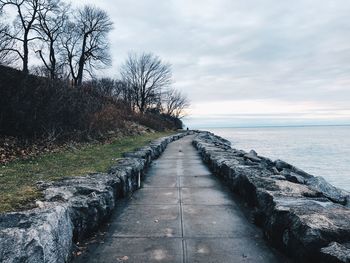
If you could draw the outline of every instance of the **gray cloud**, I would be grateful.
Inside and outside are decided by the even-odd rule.
[[[80,0],[73,3],[93,3],[107,10],[115,22],[115,29],[111,37],[114,67],[106,72],[117,75],[119,65],[125,58],[128,51],[151,51],[173,64],[175,86],[188,94],[193,104],[209,101],[271,100],[318,103],[324,109],[331,107],[335,109],[332,114],[337,115],[337,109],[350,109],[348,102],[350,98],[350,23],[348,18],[350,11],[350,2],[346,0],[297,0],[291,1],[269,0],[262,1],[258,0],[170,0],[166,1],[150,0],[107,0],[97,1]]]

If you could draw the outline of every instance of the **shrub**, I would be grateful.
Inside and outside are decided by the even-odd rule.
[[[162,114],[155,110],[149,111],[143,114],[137,114],[132,112],[129,103],[115,96],[116,92],[105,92],[105,89],[101,90],[101,83],[92,81],[88,82],[80,87],[72,87],[68,80],[52,80],[32,75],[27,75],[17,70],[2,66],[0,66],[0,134],[34,139],[36,138],[49,137],[53,139],[64,139],[68,138],[77,139],[81,139],[102,134],[111,130],[126,128],[123,121],[128,120],[134,121],[158,131],[162,131],[168,129],[181,128],[182,124],[180,120],[167,115]]]

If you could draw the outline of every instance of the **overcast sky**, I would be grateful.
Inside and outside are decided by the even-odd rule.
[[[129,51],[142,51],[153,52],[173,65],[174,86],[187,94],[192,104],[186,123],[191,127],[308,124],[350,124],[350,0],[295,0],[291,1],[275,0],[110,0],[81,0],[72,2],[76,4],[92,3],[108,11],[115,24],[115,28],[110,37],[112,46],[113,66],[107,73],[115,74]]]

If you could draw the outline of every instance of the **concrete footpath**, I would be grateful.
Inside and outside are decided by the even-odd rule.
[[[213,263],[238,262],[288,262],[285,258],[267,245],[262,236],[261,230],[249,222],[233,198],[231,193],[221,182],[216,179],[202,162],[192,143],[193,136],[187,136],[170,144],[158,160],[154,161],[143,184],[143,188],[135,192],[133,196],[123,201],[117,206],[103,237],[97,240],[93,240],[87,248],[86,252],[76,258],[75,262],[97,262],[101,263],[130,262],[209,262]]]

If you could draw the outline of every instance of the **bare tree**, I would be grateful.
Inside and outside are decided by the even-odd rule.
[[[161,97],[162,90],[170,85],[172,81],[171,65],[163,62],[159,57],[151,53],[144,53],[139,56],[135,54],[129,54],[128,58],[121,68],[121,74],[124,82],[128,84],[131,90],[133,103],[140,113],[144,113],[149,108],[158,104]]]
[[[123,100],[123,94],[122,94],[125,88],[125,84],[121,81],[112,79],[113,78],[102,78],[98,79],[93,79],[86,84],[89,85],[93,87],[95,91],[96,91],[101,95],[105,97],[109,97],[114,99],[115,100],[119,100],[119,99]]]
[[[58,40],[59,36],[63,33],[64,26],[68,19],[67,15],[69,8],[69,6],[59,0],[51,0],[46,4],[45,8],[38,12],[38,24],[34,28],[35,30],[42,40],[41,48],[36,50],[43,63],[45,68],[49,73],[50,78],[53,79],[57,78],[58,70],[64,63],[58,64],[57,57],[60,52],[62,48],[59,45]]]
[[[164,103],[163,108],[165,114],[178,118],[182,118],[186,115],[185,114],[184,110],[190,106],[190,104],[186,96],[184,96],[181,92],[176,90],[172,88],[167,91],[164,96]]]
[[[83,73],[86,72],[92,75],[94,69],[99,68],[102,66],[109,65],[111,61],[109,53],[109,45],[107,39],[107,35],[112,29],[113,24],[106,12],[96,7],[88,6],[84,6],[83,8],[78,10],[74,20],[66,24],[65,32],[62,36],[61,40],[66,53],[66,58],[69,68],[72,79],[73,78],[75,86],[81,86],[83,78]]]
[[[8,36],[9,34],[9,26],[3,23],[0,23],[0,64],[4,64],[3,65],[7,64],[11,64],[12,56],[8,53],[10,53],[10,49],[12,49],[14,45],[14,41]]]
[[[37,38],[36,36],[32,36],[31,34],[34,25],[38,17],[38,13],[42,10],[46,0],[0,0],[0,11],[2,11],[7,7],[15,7],[17,14],[17,18],[15,19],[13,28],[6,33],[6,36],[13,40],[15,43],[14,45],[7,48],[7,51],[13,53],[22,60],[22,69],[24,73],[28,73],[29,48],[29,44]]]
[[[124,100],[125,102],[129,101],[125,98],[127,98],[126,94],[128,93],[128,87],[126,83],[121,80],[116,80],[114,81],[115,89],[114,96],[119,99]]]

